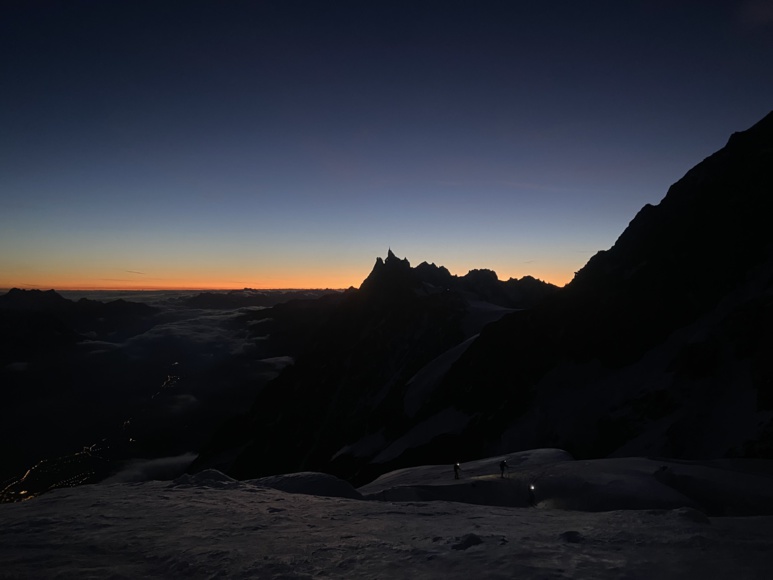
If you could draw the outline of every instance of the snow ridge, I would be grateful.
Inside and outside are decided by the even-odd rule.
[[[682,462],[640,458],[575,461],[561,450],[546,449],[505,455],[462,464],[460,479],[455,480],[452,466],[424,466],[391,472],[354,492],[360,499],[329,494],[355,491],[331,476],[306,472],[240,482],[212,469],[169,481],[103,484],[56,490],[32,501],[0,505],[0,578],[262,578],[361,577],[466,578],[476,575],[491,578],[710,578],[729,579],[767,577],[773,545],[773,462]],[[497,467],[504,458],[510,468],[502,475]],[[721,507],[729,518],[711,515]],[[528,498],[529,485],[534,485],[534,497]]]

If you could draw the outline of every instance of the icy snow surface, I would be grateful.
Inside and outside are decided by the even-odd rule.
[[[773,571],[773,506],[770,462],[682,462],[637,458],[575,462],[561,450],[536,450],[462,464],[461,478],[455,481],[452,466],[425,466],[393,472],[358,490],[363,499],[347,484],[323,474],[304,473],[240,482],[212,470],[166,482],[116,483],[57,490],[27,502],[0,505],[0,578],[466,578],[721,579],[770,578]],[[510,466],[505,477],[500,477],[498,464],[504,457]],[[708,517],[705,512],[722,511],[725,517]]]

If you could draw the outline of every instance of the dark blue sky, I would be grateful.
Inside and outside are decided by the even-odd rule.
[[[0,94],[0,287],[357,286],[388,246],[415,264],[427,260],[462,275],[470,268],[492,268],[504,279],[530,274],[562,285],[598,250],[609,247],[644,203],[655,203],[691,167],[773,109],[773,1],[415,1],[89,2],[31,2],[6,0],[0,8],[1,89]]]

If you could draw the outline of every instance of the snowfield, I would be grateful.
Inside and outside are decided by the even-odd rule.
[[[168,481],[104,484],[57,490],[27,502],[0,505],[0,578],[465,578],[722,579],[770,579],[773,575],[773,461],[691,462],[637,458],[576,461],[560,450],[536,450],[462,464],[461,479],[455,481],[452,466],[425,466],[392,472],[357,490],[328,474],[304,473],[239,482],[213,470]],[[498,465],[503,457],[510,464],[505,477],[500,477]]]

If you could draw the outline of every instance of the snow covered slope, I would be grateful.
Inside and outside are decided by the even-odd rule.
[[[461,490],[481,483],[492,505],[476,505],[454,501],[369,501],[347,497],[353,490],[332,482],[329,476],[309,473],[240,482],[212,470],[168,482],[105,484],[58,490],[28,502],[0,505],[0,578],[308,578],[321,576],[339,578],[605,578],[715,578],[722,579],[769,578],[773,533],[773,516],[709,517],[697,509],[673,502],[672,509],[637,509],[670,487],[669,477],[695,477],[693,494],[711,494],[735,481],[770,509],[770,463],[704,466],[694,463],[668,463],[668,477],[649,472],[658,462],[640,459],[575,462],[560,450],[539,450],[505,456],[512,467],[503,479],[498,473],[499,457],[463,464],[462,479],[454,480],[452,466],[426,466],[385,475],[359,490],[366,498],[394,489]],[[539,497],[535,507],[507,507],[500,504],[498,495],[540,469],[543,476],[536,480]],[[614,511],[577,511],[602,508],[594,501],[611,495],[619,498]],[[615,495],[627,486],[625,497]]]

